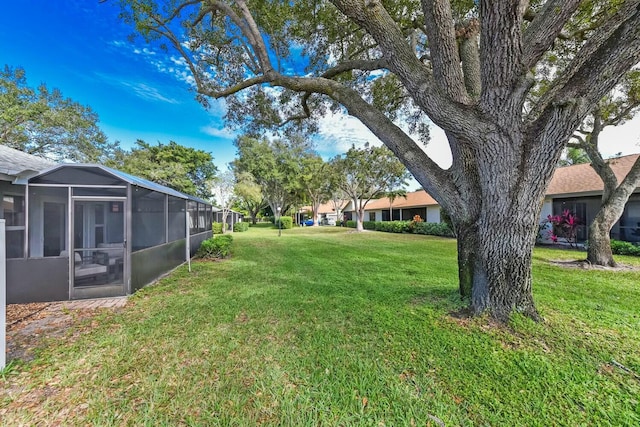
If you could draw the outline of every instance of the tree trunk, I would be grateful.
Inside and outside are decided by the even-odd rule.
[[[465,224],[455,225],[457,239],[459,288],[461,298],[466,299],[470,299],[472,295],[473,282],[475,265],[475,258],[477,243],[477,233],[472,225]]]
[[[603,212],[604,208],[603,207],[589,227],[589,239],[587,259],[591,264],[614,267],[617,265],[613,257],[610,239],[610,231],[614,222],[606,221],[599,217],[604,217]]]
[[[478,223],[475,251],[469,266],[469,259],[466,260],[465,269],[473,268],[473,285],[471,299],[471,309],[476,314],[488,312],[496,319],[506,321],[512,312],[518,312],[536,320],[540,319],[533,301],[532,290],[532,256],[535,240],[534,222],[530,218],[530,212],[521,212],[513,211],[508,214],[511,225],[507,234],[501,231],[499,219],[507,216],[494,212],[489,217],[482,215]],[[460,272],[460,276],[466,278],[468,274],[466,270]]]
[[[360,232],[365,230],[364,229],[363,223],[364,213],[364,209],[358,209],[356,212],[356,230]]]

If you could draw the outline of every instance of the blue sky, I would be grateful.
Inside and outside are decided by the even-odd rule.
[[[64,96],[91,107],[100,116],[100,125],[111,141],[119,140],[126,148],[139,138],[151,143],[175,141],[181,144],[211,152],[219,168],[233,159],[236,153],[232,143],[234,135],[223,128],[221,119],[224,114],[223,103],[216,104],[208,111],[195,101],[194,94],[186,81],[183,66],[172,62],[170,57],[152,52],[143,45],[135,46],[126,39],[133,30],[118,19],[118,9],[115,1],[100,3],[96,0],[21,0],[4,4],[0,20],[0,65],[20,66],[25,68],[29,85],[33,87],[43,82],[50,88],[59,88]]]
[[[100,126],[112,141],[118,140],[128,149],[138,137],[150,143],[175,141],[180,144],[212,152],[215,164],[221,169],[234,158],[236,150],[232,143],[235,135],[223,127],[224,101],[213,101],[209,112],[196,102],[188,81],[188,73],[175,54],[169,55],[151,49],[140,41],[135,46],[126,37],[132,33],[131,28],[119,20],[117,1],[111,0],[101,4],[97,0],[19,0],[4,3],[0,20],[0,65],[20,66],[25,68],[30,87],[44,82],[48,87],[61,89],[63,95],[92,108],[100,116]],[[380,143],[357,119],[341,114],[331,114],[320,120],[320,134],[316,139],[318,152],[325,158],[344,152],[353,144],[360,145],[367,142]],[[619,152],[626,154],[640,152],[640,117],[625,126],[606,129],[601,138],[601,149],[606,157]],[[440,165],[446,167],[450,164],[450,153],[442,130],[433,129],[431,142],[425,151]],[[410,189],[416,188],[417,183],[412,183]]]

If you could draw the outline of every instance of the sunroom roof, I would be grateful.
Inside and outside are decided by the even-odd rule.
[[[111,168],[102,165],[94,164],[83,164],[69,163],[67,164],[60,164],[43,171],[39,174],[31,178],[30,181],[36,181],[46,175],[52,174],[63,169],[78,169],[83,170],[94,169],[98,169],[126,183],[176,197],[206,204],[212,204],[203,199],[177,191],[171,188],[140,177],[139,177]]]

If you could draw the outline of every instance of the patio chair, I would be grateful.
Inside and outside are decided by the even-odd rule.
[[[74,252],[74,261],[75,265],[74,272],[74,284],[88,284],[87,282],[97,283],[103,279],[106,283],[108,274],[108,256],[101,256],[101,254],[94,254],[83,258],[78,252]],[[64,250],[60,252],[60,256],[68,256],[68,252]]]

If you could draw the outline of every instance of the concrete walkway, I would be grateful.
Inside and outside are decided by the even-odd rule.
[[[126,295],[121,297],[102,298],[94,299],[88,299],[69,301],[55,302],[49,307],[54,310],[66,309],[73,310],[98,309],[101,308],[116,308],[125,307],[127,300]]]

